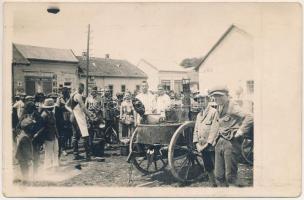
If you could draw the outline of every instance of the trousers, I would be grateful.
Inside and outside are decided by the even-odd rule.
[[[75,120],[72,124],[72,128],[73,134],[72,138],[73,152],[74,156],[78,156],[79,154],[79,148],[78,144],[81,137],[81,134],[76,121]],[[83,137],[84,142],[84,146],[86,155],[86,157],[89,157],[90,155],[90,140],[89,136],[85,136],[87,137]]]
[[[238,141],[234,140],[227,140],[222,137],[220,137],[215,147],[215,175],[218,185],[222,185],[228,182],[228,183],[232,184],[236,182],[237,178],[238,164],[240,153],[240,145]]]

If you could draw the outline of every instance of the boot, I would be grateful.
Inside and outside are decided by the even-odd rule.
[[[213,172],[207,172],[209,180],[209,182],[211,185],[211,187],[217,187],[216,181],[215,180],[215,176]]]

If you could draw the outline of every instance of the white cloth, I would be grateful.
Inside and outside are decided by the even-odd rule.
[[[136,97],[137,98],[142,102],[145,107],[145,114],[152,114],[152,112],[155,108],[155,105],[156,101],[155,96],[149,92],[145,94],[143,93],[138,94]]]
[[[19,120],[21,116],[24,108],[24,102],[23,104],[22,100],[18,100],[13,106],[13,108],[16,108],[17,110],[17,114]]]
[[[85,114],[81,109],[79,104],[73,109],[73,113],[77,122],[79,128],[81,133],[82,137],[86,137],[89,136],[87,123]]]
[[[89,136],[87,122],[85,113],[84,113],[80,107],[79,103],[74,107],[73,112],[73,113],[81,133],[82,137],[86,137]],[[80,95],[82,99],[82,95],[78,94],[75,94],[74,97],[74,101],[78,102],[76,99],[80,97],[76,95]]]
[[[165,95],[158,96],[156,100],[156,107],[157,111],[155,111],[159,114],[161,114],[161,116],[165,117],[165,110],[169,108],[171,104],[171,100],[169,96],[167,94],[163,94]]]
[[[44,161],[44,169],[52,168],[55,167],[59,166],[59,160],[58,156],[59,150],[57,138],[53,139],[55,140],[49,141],[46,140],[44,143],[45,156]]]

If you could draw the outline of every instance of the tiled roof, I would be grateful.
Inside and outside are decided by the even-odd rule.
[[[59,62],[68,62],[77,63],[78,61],[71,49],[60,49],[54,48],[42,47],[26,45],[17,44],[13,44],[16,48],[22,55],[25,58],[29,60],[43,60]]]
[[[114,59],[108,58],[103,58],[91,57],[90,60],[89,71],[89,75],[94,76],[118,77],[132,77],[143,78],[147,78],[147,75],[140,69],[134,65],[125,60]],[[81,70],[81,73],[86,74],[86,58],[82,56],[77,56],[77,57],[79,61],[79,66]]]
[[[147,63],[145,64],[149,65],[154,68],[158,71],[171,72],[186,72],[187,70],[183,67],[181,66],[176,62],[166,60],[150,59],[141,59],[140,62]]]

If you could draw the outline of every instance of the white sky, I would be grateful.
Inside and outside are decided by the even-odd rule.
[[[87,24],[91,24],[92,35],[91,46],[93,56],[102,57],[108,52],[112,58],[126,59],[136,65],[141,58],[150,59],[168,60],[178,62],[187,57],[199,57],[203,56],[228,27],[233,23],[250,32],[253,27],[252,23],[257,15],[258,11],[257,5],[251,4],[236,4],[184,3],[104,3],[79,4],[74,3],[70,4],[58,4],[62,11],[56,15],[46,13],[46,8],[51,4],[21,4],[14,10],[14,30],[13,41],[17,43],[40,46],[72,49],[78,56],[86,49],[87,29]]]

